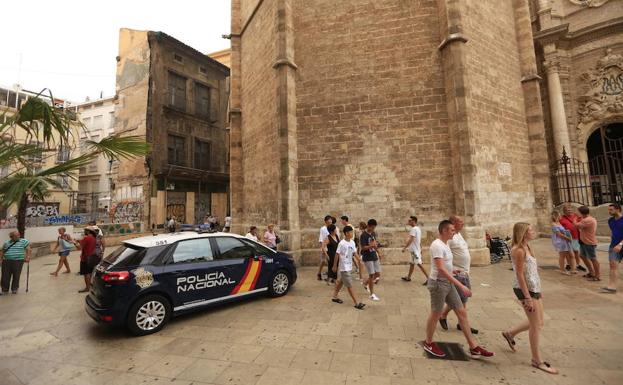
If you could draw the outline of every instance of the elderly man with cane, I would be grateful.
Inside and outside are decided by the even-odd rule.
[[[0,252],[0,258],[2,261],[2,270],[0,283],[2,294],[7,294],[10,287],[12,294],[17,294],[19,287],[19,283],[22,269],[24,263],[29,263],[31,255],[32,249],[28,240],[21,238],[18,231],[12,231],[9,235],[9,240],[5,241]]]

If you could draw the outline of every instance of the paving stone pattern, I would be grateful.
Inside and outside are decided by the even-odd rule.
[[[510,288],[511,272],[507,260],[492,266],[473,269],[474,296],[468,305],[473,326],[481,330],[478,340],[497,354],[491,361],[448,361],[427,359],[417,342],[423,339],[429,304],[428,292],[420,283],[419,274],[410,284],[400,280],[408,266],[386,266],[378,290],[381,302],[368,302],[365,311],[356,311],[346,300],[341,306],[330,302],[330,287],[315,280],[315,269],[300,268],[300,279],[288,295],[278,299],[259,298],[208,310],[175,319],[159,334],[140,338],[131,337],[125,332],[96,325],[83,311],[83,295],[77,293],[82,279],[73,274],[52,278],[48,274],[56,264],[56,257],[51,255],[33,260],[31,268],[30,292],[0,297],[0,385],[25,384],[103,384],[112,385],[149,383],[184,384],[314,384],[511,384],[524,385],[623,384],[623,333],[619,324],[623,316],[623,295],[598,294],[598,284],[585,282],[579,277],[568,277],[551,270],[541,270],[546,316],[542,347],[544,357],[562,371],[559,376],[551,376],[531,368],[527,334],[517,338],[518,353],[511,353],[499,332],[525,317]],[[549,240],[538,240],[534,248],[541,265],[556,264]],[[451,330],[437,330],[437,340],[465,344],[461,333],[454,329],[457,319],[453,315],[448,320]],[[72,268],[78,270],[78,255],[71,253]],[[357,284],[356,292],[363,296],[364,290]],[[605,263],[605,254],[600,252],[599,258]]]

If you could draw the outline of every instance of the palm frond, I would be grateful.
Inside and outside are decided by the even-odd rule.
[[[34,175],[21,172],[23,173],[17,173],[0,181],[0,203],[3,205],[8,206],[21,200],[24,195],[30,196],[35,200],[43,200],[49,193],[48,185],[50,184],[51,178]]]
[[[105,138],[98,142],[95,142],[90,140],[86,141],[87,148],[96,153],[102,154],[110,160],[129,159],[138,156],[143,156],[148,154],[151,150],[150,145],[142,138],[138,136],[125,136],[123,137],[117,134]]]

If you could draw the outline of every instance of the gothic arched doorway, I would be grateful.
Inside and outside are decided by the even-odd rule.
[[[615,123],[606,125],[600,127],[589,136],[586,146],[588,159],[590,178],[593,200],[593,204],[597,205],[609,202],[623,203],[623,123]]]

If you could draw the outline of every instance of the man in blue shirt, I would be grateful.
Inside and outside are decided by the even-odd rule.
[[[603,293],[613,294],[617,292],[617,281],[618,267],[623,257],[622,248],[623,250],[623,218],[621,206],[617,203],[609,204],[608,211],[610,216],[608,222],[611,232],[611,242],[609,248],[609,265],[610,269],[608,286],[601,289]]]
[[[9,234],[10,239],[5,241],[0,252],[0,259],[2,259],[2,271],[0,281],[2,294],[8,293],[10,287],[13,294],[17,293],[19,286],[20,276],[24,262],[28,263],[30,259],[32,249],[28,240],[21,238],[18,231],[14,231]]]

